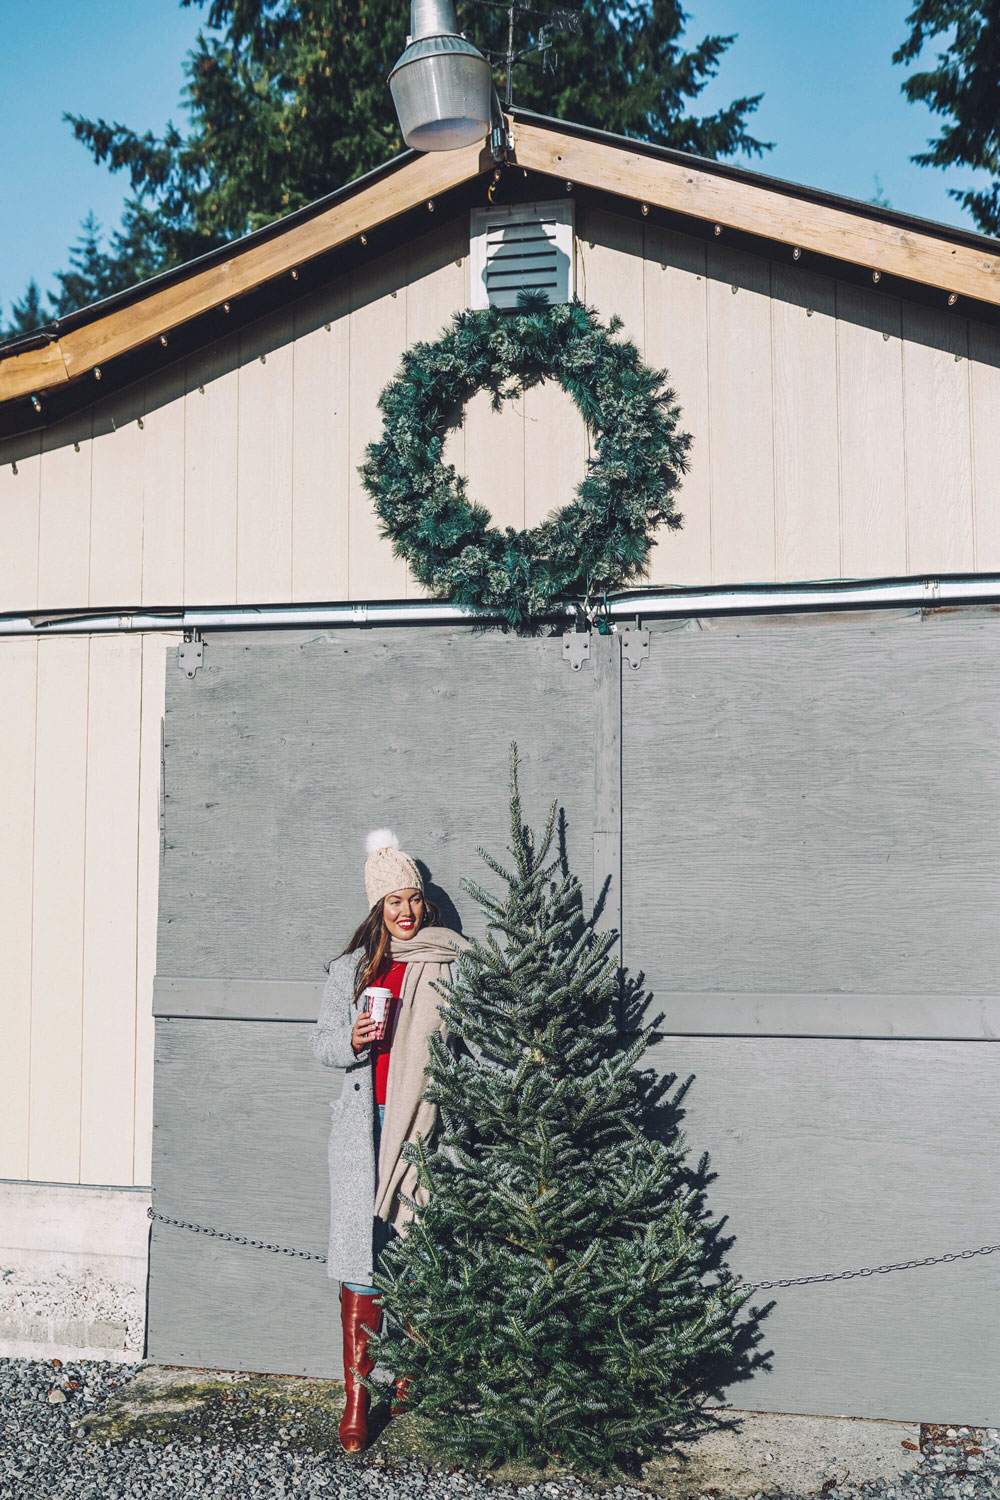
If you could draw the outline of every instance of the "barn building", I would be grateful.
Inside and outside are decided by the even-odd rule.
[[[170,1217],[320,1254],[327,1234],[326,1129],[332,1081],[306,1046],[325,970],[362,913],[362,837],[375,823],[396,825],[466,929],[477,930],[460,878],[478,874],[476,845],[503,850],[508,743],[520,743],[527,809],[566,806],[571,857],[591,896],[609,876],[624,965],[642,974],[666,1020],[646,1058],[662,1072],[696,1076],[685,1102],[689,1146],[712,1153],[712,1202],[735,1237],[730,1263],[747,1281],[776,1280],[938,1257],[1000,1240],[994,1141],[1000,1124],[1000,866],[994,820],[1000,813],[1000,245],[980,236],[515,110],[513,159],[500,170],[480,149],[411,154],[235,244],[0,348],[0,644],[2,835],[0,847],[0,1261],[24,1295],[0,1309],[0,1353],[87,1353],[205,1367],[339,1375],[338,1309],[324,1266],[181,1230]],[[680,497],[685,526],[657,540],[647,586],[610,601],[616,632],[593,636],[561,618],[536,638],[512,637],[422,593],[383,537],[356,470],[381,423],[376,400],[409,345],[434,338],[453,314],[533,284],[619,317],[649,364],[667,369],[695,443]],[[885,1275],[785,1288],[764,1330],[774,1366],[729,1394],[736,1408],[1000,1424],[998,1343],[983,1337],[1000,1261],[982,1254]],[[470,401],[448,451],[497,522],[528,528],[572,495],[589,455],[585,424],[562,389],[543,385],[494,415],[485,397]],[[137,1313],[69,1317],[56,1293],[88,1281]]]

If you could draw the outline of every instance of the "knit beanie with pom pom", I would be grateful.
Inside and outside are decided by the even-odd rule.
[[[367,858],[364,869],[365,886],[370,910],[387,895],[398,890],[413,888],[423,891],[422,879],[413,859],[399,848],[399,840],[393,832],[385,827],[371,831],[366,840]]]

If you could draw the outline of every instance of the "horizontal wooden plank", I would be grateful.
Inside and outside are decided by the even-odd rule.
[[[664,1019],[658,1030],[664,1035],[859,1038],[895,1040],[1000,1040],[1000,996],[923,995],[790,994],[663,992],[654,995],[648,1010],[649,1018],[664,1011]],[[323,984],[302,979],[222,979],[157,976],[154,988],[154,1015],[158,1017],[313,1022],[317,1017]]]
[[[157,975],[154,982],[153,1014],[157,1017],[251,1020],[316,1021],[324,982],[300,980],[182,978]]]
[[[749,1036],[918,1040],[1000,1040],[1000,996],[968,996],[941,994],[884,995],[789,993],[782,994],[736,993],[661,993],[654,993],[648,1014],[650,1018],[663,1010],[665,1017],[658,1029],[668,1035],[745,1037]]]
[[[991,303],[1000,302],[1000,255],[799,197],[752,182],[740,181],[688,163],[683,165],[624,148],[620,142],[600,142],[574,137],[519,121],[515,127],[517,165],[743,231]]]

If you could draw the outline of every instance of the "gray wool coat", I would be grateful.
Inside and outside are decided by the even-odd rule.
[[[318,1020],[310,1035],[311,1050],[323,1064],[335,1070],[339,1091],[331,1103],[331,1129],[328,1150],[331,1203],[327,1274],[331,1279],[371,1285],[373,1254],[373,1228],[377,1166],[374,1142],[374,1091],[369,1048],[356,1055],[351,1045],[351,1034],[357,1013],[352,1004],[357,964],[363,953],[362,948],[333,960],[324,990]]]
[[[331,1130],[328,1148],[331,1205],[327,1276],[339,1280],[371,1285],[376,1168],[374,1140],[374,1095],[369,1048],[356,1055],[351,1045],[351,1035],[357,1012],[352,1006],[356,968],[363,951],[359,949],[333,960],[324,989],[318,1020],[309,1038],[312,1051],[323,1064],[335,1070],[339,1091],[331,1102]]]

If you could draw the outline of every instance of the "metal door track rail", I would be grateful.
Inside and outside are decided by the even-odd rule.
[[[501,618],[497,612],[435,601],[416,600],[407,602],[381,602],[200,606],[169,608],[111,607],[0,615],[0,636],[38,637],[42,635],[225,630],[396,625],[484,623]],[[959,606],[1000,602],[1000,574],[971,574],[855,581],[839,580],[794,584],[642,590],[613,596],[597,612],[613,621],[645,618],[890,608]],[[580,606],[570,601],[543,617],[555,624],[583,618]]]

